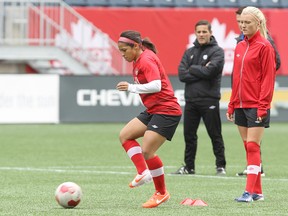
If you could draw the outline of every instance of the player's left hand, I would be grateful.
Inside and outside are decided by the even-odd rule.
[[[257,122],[260,122],[258,123],[262,122],[263,118],[261,117],[257,117]]]

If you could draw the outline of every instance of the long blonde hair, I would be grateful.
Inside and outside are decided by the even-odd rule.
[[[244,8],[241,14],[248,14],[252,15],[254,19],[260,23],[260,31],[261,35],[267,39],[268,36],[267,33],[268,30],[266,24],[266,19],[264,15],[261,10],[255,7],[249,6],[245,8]]]

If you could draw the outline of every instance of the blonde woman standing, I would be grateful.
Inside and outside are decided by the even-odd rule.
[[[271,44],[267,39],[266,19],[264,15],[258,8],[249,6],[242,11],[240,24],[244,36],[244,40],[238,43],[236,47],[234,56],[233,83],[232,92],[226,115],[229,121],[234,121],[237,126],[246,150],[248,170],[245,190],[241,197],[234,199],[238,202],[250,202],[265,199],[262,192],[261,173],[260,143],[264,134],[264,128],[269,128],[270,118],[270,105],[273,95],[276,69],[275,58],[275,52]]]

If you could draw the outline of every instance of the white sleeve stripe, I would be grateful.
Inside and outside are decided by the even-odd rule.
[[[159,168],[154,170],[150,170],[150,172],[152,176],[152,177],[156,177],[160,176],[164,174],[164,168],[162,167]]]
[[[248,165],[247,168],[247,174],[254,174],[258,175],[259,172],[261,172],[261,166],[253,165]]]
[[[129,92],[134,93],[149,93],[153,93],[161,91],[161,86],[162,88],[161,81],[162,80],[154,80],[150,82],[145,84],[129,84],[128,89]]]
[[[131,159],[135,154],[142,153],[142,150],[140,146],[137,146],[130,148],[127,152],[128,155]]]

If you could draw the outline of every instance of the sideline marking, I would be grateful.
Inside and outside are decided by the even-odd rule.
[[[111,168],[133,168],[133,166],[98,166],[100,167],[95,166],[85,167],[86,166],[77,167],[77,168],[81,168],[81,170],[71,169],[72,168],[76,168],[76,167],[49,167],[45,168],[27,167],[0,167],[0,171],[18,171],[37,172],[41,172],[68,173],[80,173],[101,174],[109,174],[116,175],[114,174],[127,175],[133,175],[136,173],[134,172],[125,172],[113,171],[91,170],[83,170],[83,168],[95,168],[93,169],[102,168],[106,168],[104,169]],[[172,174],[166,173],[165,175],[178,178],[200,178],[215,179],[232,180],[230,179],[237,180],[245,180],[245,177],[222,176],[218,176],[202,175],[194,174],[196,175],[182,175]],[[271,178],[265,177],[261,179],[263,180],[261,181],[279,181],[288,182],[288,178]]]
[[[76,173],[87,173],[104,174],[123,174],[121,175],[134,174],[131,172],[126,172],[110,171],[106,171],[88,170],[70,170],[62,169],[44,168],[43,168],[25,167],[0,167],[0,170],[5,171],[22,171],[39,172],[48,172],[63,173],[67,172],[67,173],[71,172]]]

